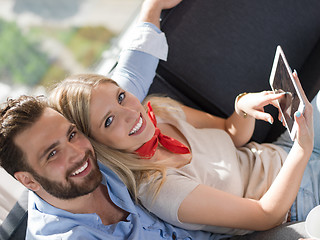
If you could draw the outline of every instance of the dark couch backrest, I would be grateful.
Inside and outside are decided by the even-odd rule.
[[[281,45],[292,68],[297,70],[309,96],[313,97],[315,93],[313,87],[319,79],[304,73],[304,68],[311,72],[320,68],[313,63],[319,59],[319,53],[314,56],[313,51],[320,38],[320,0],[302,0],[259,0],[255,1],[241,0],[184,0],[175,8],[163,13],[162,29],[166,34],[169,46],[168,62],[161,62],[157,70],[158,76],[150,91],[151,93],[158,92],[168,93],[189,105],[225,117],[233,113],[234,99],[240,92],[251,92],[269,90],[269,77],[277,44]],[[260,142],[273,140],[272,128],[270,124],[258,120],[253,139]],[[276,118],[276,110],[271,108],[267,108]],[[312,60],[308,60],[312,54]],[[308,62],[308,66],[303,65]]]

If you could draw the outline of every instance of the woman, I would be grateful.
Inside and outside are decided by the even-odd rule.
[[[217,233],[244,234],[252,230],[267,230],[285,221],[290,208],[293,204],[292,214],[293,220],[302,220],[313,206],[303,206],[307,209],[294,209],[306,200],[298,196],[299,205],[293,203],[298,192],[303,174],[313,149],[313,132],[312,107],[304,94],[306,105],[304,114],[297,113],[295,117],[299,127],[296,139],[291,148],[290,137],[285,135],[275,144],[267,144],[247,143],[251,137],[256,119],[272,122],[272,116],[262,110],[268,103],[276,106],[275,101],[284,95],[267,92],[245,94],[238,96],[235,102],[235,112],[227,119],[219,118],[182,105],[172,100],[164,98],[156,98],[150,99],[158,121],[158,127],[162,133],[178,140],[186,151],[181,154],[171,152],[160,143],[152,154],[139,151],[149,140],[154,138],[155,126],[136,97],[120,88],[111,80],[100,75],[76,75],[65,80],[52,92],[51,99],[55,108],[77,125],[79,129],[91,138],[100,160],[116,171],[126,184],[133,195],[138,197],[145,207],[170,223],[189,229],[200,229]],[[303,186],[310,179],[304,176]],[[295,79],[301,88],[296,72]],[[310,164],[318,164],[316,160],[312,160]],[[73,107],[76,98],[77,105]],[[316,150],[319,151],[319,141]],[[319,159],[317,153],[314,157]]]

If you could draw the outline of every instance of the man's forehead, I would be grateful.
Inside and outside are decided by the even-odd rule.
[[[41,115],[45,117],[46,116],[58,116],[65,119],[66,121],[68,121],[64,116],[57,111],[49,107],[46,107],[44,110],[43,114]]]
[[[29,129],[38,129],[39,131],[44,133],[50,130],[50,126],[54,126],[56,125],[58,126],[62,124],[70,125],[71,123],[61,114],[55,110],[49,107],[46,107],[40,117]]]

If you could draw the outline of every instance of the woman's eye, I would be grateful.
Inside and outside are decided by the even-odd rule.
[[[121,104],[125,97],[125,92],[121,92],[118,97],[118,103]]]
[[[69,141],[75,137],[76,133],[77,132],[72,132],[69,137]]]
[[[107,118],[105,122],[105,128],[109,127],[113,121],[114,117],[112,116],[111,116]]]
[[[54,150],[50,152],[47,159],[48,159],[48,160],[54,156],[56,156],[54,155],[58,152],[55,150]]]

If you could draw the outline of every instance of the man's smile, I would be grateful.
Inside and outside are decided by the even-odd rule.
[[[84,164],[71,174],[71,177],[80,177],[85,175],[89,172],[91,164],[90,163],[89,158]]]

